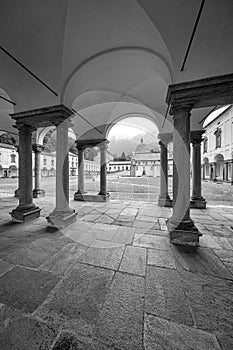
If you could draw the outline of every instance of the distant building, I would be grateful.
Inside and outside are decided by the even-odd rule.
[[[221,108],[212,113],[205,121],[204,126],[205,131],[203,135],[202,150],[202,178],[214,181],[229,182],[233,183],[233,106],[229,105]]]
[[[18,177],[18,154],[17,149],[13,143],[9,141],[9,139],[0,136],[0,177]],[[40,160],[41,172],[41,177],[48,177],[56,175],[56,152],[48,152],[42,151]],[[95,175],[99,174],[100,170],[100,164],[97,157],[94,161],[84,160],[84,173],[87,175]],[[76,154],[69,152],[69,166],[70,176],[74,176],[78,174],[78,157]],[[32,152],[32,159],[33,169],[34,171],[35,157],[34,151]]]
[[[148,176],[155,177],[160,176],[160,154],[159,150],[154,152],[151,152],[146,144],[144,144],[142,136],[140,142],[136,147],[135,151],[133,154],[131,160],[131,171],[130,173],[132,177],[139,176]]]
[[[107,172],[112,173],[112,172],[125,171],[130,171],[131,165],[131,161],[127,161],[127,160],[125,161],[109,161],[107,164]]]

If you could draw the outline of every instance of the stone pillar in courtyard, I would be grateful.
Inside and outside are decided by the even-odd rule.
[[[211,179],[214,181],[216,181],[216,162],[215,162],[213,163],[212,164],[212,175]]]
[[[82,198],[82,194],[85,194],[85,187],[84,170],[84,153],[85,147],[83,146],[84,147],[79,146],[78,149],[78,190],[74,195],[74,200],[81,200]]]
[[[40,162],[41,158],[41,152],[43,151],[44,147],[41,145],[34,144],[33,146],[33,150],[35,155],[35,163],[34,172],[35,186],[33,192],[33,198],[35,198],[44,197],[45,193],[45,191],[41,189],[41,166]]]
[[[15,190],[14,195],[15,197],[19,198],[19,180],[18,183],[18,188]],[[19,155],[19,146],[18,147],[17,145],[16,150]],[[18,173],[18,177],[19,179],[19,175]]]
[[[40,216],[40,211],[41,209],[33,204],[32,185],[32,132],[36,129],[30,126],[18,123],[16,123],[16,127],[18,128],[19,132],[19,190],[19,204],[16,209],[12,210],[11,215],[13,221],[23,222],[27,220],[35,218]]]
[[[233,185],[233,158],[231,161],[231,185]]]
[[[198,231],[190,217],[190,116],[191,106],[187,105],[174,105],[170,112],[173,116],[174,121],[173,144],[173,213],[168,222],[168,230],[170,235],[171,243],[179,245],[186,245],[197,246],[199,242],[199,235]]]
[[[160,150],[160,193],[158,201],[159,206],[170,207],[172,206],[172,201],[168,193],[168,153],[167,148],[169,141],[168,137],[161,134],[159,135],[160,141],[159,140]]]
[[[205,209],[206,207],[206,202],[204,198],[202,196],[201,175],[201,144],[203,131],[201,130],[196,130],[198,131],[194,131],[191,133],[192,153],[192,193],[191,200],[190,204],[191,208],[196,208]]]
[[[67,226],[76,220],[76,214],[74,210],[70,208],[69,203],[69,156],[68,133],[68,128],[70,127],[70,123],[69,119],[67,119],[58,125],[55,124],[57,128],[56,153],[56,205],[55,209],[51,212],[47,218],[49,224],[53,227],[58,229],[63,228]]]
[[[103,199],[107,199],[109,196],[108,192],[107,191],[107,176],[106,157],[106,153],[108,141],[103,141],[100,145],[99,143],[100,153],[100,190],[99,194]]]

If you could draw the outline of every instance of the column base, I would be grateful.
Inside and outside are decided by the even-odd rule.
[[[41,189],[34,189],[33,192],[33,198],[40,198],[45,196],[45,191]]]
[[[104,195],[102,194],[92,194],[88,193],[84,194],[76,193],[74,195],[74,200],[77,201],[97,202],[105,202],[109,200],[110,194],[108,193]]]
[[[48,227],[50,228],[57,229],[62,229],[68,226],[76,221],[76,217],[77,213],[75,213],[75,210],[71,209],[68,211],[59,211],[55,209],[46,217],[48,223]]]
[[[159,196],[158,203],[159,206],[164,207],[172,207],[172,201],[169,196]]]
[[[12,221],[15,222],[24,222],[40,217],[40,211],[42,210],[34,205],[30,207],[21,207],[19,206],[10,213],[10,214],[12,217]]]
[[[202,209],[206,209],[206,205],[207,203],[204,198],[196,199],[192,199],[191,197],[190,204],[190,208],[194,209],[195,208]]]
[[[171,219],[169,219],[167,227],[168,227],[169,234],[171,243],[175,245],[190,246],[195,247],[199,246],[199,237],[203,235],[198,231],[198,230],[191,219],[186,221],[181,221],[177,226],[173,224]]]

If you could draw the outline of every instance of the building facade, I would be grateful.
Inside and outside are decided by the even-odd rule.
[[[0,139],[0,156],[0,177],[11,178],[18,177],[18,155],[17,148],[13,144],[4,142]],[[46,152],[42,151],[40,155],[41,158],[40,163],[41,176],[45,177],[56,176],[56,152]],[[98,175],[100,172],[100,165],[97,158],[94,161],[84,160],[84,175]],[[76,154],[69,152],[69,175],[74,176],[78,175],[78,157]],[[32,152],[32,159],[33,169],[34,171],[35,158],[35,154],[36,153]]]
[[[128,160],[124,161],[109,161],[107,164],[107,172],[110,173],[122,171],[130,171],[131,167],[131,161],[127,161]]]
[[[225,182],[229,182],[233,184],[233,115],[233,105],[229,105],[219,109],[212,118],[207,119],[204,125],[205,131],[203,135],[202,148],[202,179],[207,180]]]
[[[135,151],[132,156],[131,161],[131,171],[130,173],[132,177],[145,176],[150,176],[155,177],[160,175],[160,152],[158,151],[154,153],[151,152],[147,146],[143,141],[143,140],[142,136],[140,142],[136,147]]]

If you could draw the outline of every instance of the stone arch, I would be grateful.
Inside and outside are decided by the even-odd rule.
[[[225,176],[224,161],[224,156],[221,154],[217,154],[216,156],[215,154],[216,170],[216,179],[219,180],[224,180]]]

